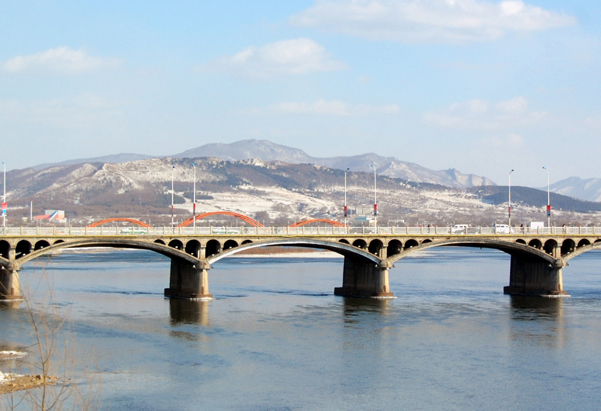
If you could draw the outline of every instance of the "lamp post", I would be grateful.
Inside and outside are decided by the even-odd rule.
[[[173,166],[172,169],[171,189],[171,222],[172,230],[174,227],[174,174],[175,166]]]
[[[7,205],[6,198],[6,166],[5,162],[2,162],[3,166],[3,201],[2,206],[3,226],[3,232],[5,232],[6,224]]]
[[[195,163],[193,163],[193,213],[193,225],[194,233],[196,233],[195,226],[196,226],[195,221],[196,221],[195,217],[196,213],[196,170]]]
[[[347,201],[347,172],[351,169],[347,168],[344,172],[344,220],[345,230],[347,227],[347,218],[348,214]]]
[[[510,232],[511,234],[511,174],[514,170],[513,169],[509,172],[508,177],[508,223]]]
[[[549,175],[549,170],[545,167],[541,167],[546,170],[547,174],[548,199],[547,208],[547,218],[548,226],[550,229],[551,225],[551,214],[550,195]]]
[[[377,233],[377,180],[376,167],[372,163],[371,167],[373,168],[374,172],[374,228]]]

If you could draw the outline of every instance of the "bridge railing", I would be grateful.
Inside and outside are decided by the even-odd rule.
[[[129,235],[133,236],[140,235],[161,236],[166,235],[219,235],[226,236],[249,235],[368,235],[466,235],[601,235],[601,227],[540,227],[536,228],[524,227],[502,227],[498,228],[487,226],[465,227],[390,227],[386,226],[378,227],[336,227],[332,226],[318,227],[223,227],[202,226],[194,227],[113,227],[108,226],[90,227],[54,226],[50,227],[0,227],[0,235],[11,236],[116,236]]]

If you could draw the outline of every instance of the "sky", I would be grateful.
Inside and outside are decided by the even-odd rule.
[[[245,139],[264,139],[303,150],[314,157],[346,156],[373,152],[439,170],[451,168],[487,177],[504,186],[512,169],[512,185],[546,187],[548,170],[551,183],[573,176],[601,179],[601,75],[601,3],[588,0],[538,0],[516,1],[449,0],[181,1],[0,1],[0,157],[9,170],[72,159],[131,152],[166,157],[208,143],[229,143]]]

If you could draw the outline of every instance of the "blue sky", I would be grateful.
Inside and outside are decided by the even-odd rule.
[[[583,1],[380,0],[252,1],[101,2],[0,0],[0,156],[10,169],[63,160],[129,152],[165,156],[204,144],[256,138],[300,148],[314,156],[353,155],[371,151],[435,169],[456,168],[463,172],[486,176],[504,185],[512,168],[512,185],[545,186],[547,166],[553,182],[572,176],[599,177],[601,114],[601,3]]]

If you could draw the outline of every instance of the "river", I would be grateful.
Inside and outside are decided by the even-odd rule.
[[[327,409],[358,410],[402,409],[407,410],[518,410],[563,409],[598,410],[601,394],[601,253],[591,252],[574,259],[564,270],[564,286],[572,298],[558,299],[509,297],[501,292],[509,280],[509,257],[495,250],[449,248],[429,251],[427,255],[400,260],[390,272],[390,285],[397,298],[390,300],[351,299],[333,296],[333,289],[342,282],[342,260],[337,258],[234,258],[220,261],[210,272],[210,290],[216,299],[207,303],[164,299],[162,290],[168,286],[169,259],[148,251],[114,251],[98,253],[70,253],[30,262],[20,274],[23,282],[33,288],[44,277],[53,284],[53,301],[68,312],[69,328],[81,360],[95,359],[101,380],[102,409],[119,410],[323,410]],[[21,322],[23,308],[0,309],[0,344],[30,345],[32,336]],[[43,299],[47,288],[40,286],[35,298]]]

